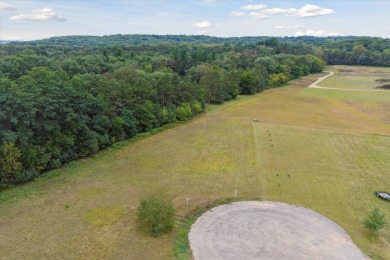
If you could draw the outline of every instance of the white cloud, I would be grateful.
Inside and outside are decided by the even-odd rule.
[[[307,29],[309,30],[303,31],[297,31],[295,34],[295,36],[314,36],[321,37],[334,36],[338,36],[342,35],[342,34],[335,32],[330,32],[319,30]]]
[[[289,9],[275,8],[270,8],[272,9],[266,9],[261,11],[265,14],[273,15],[271,14],[287,14],[289,13]]]
[[[298,17],[303,17],[301,18],[308,17],[312,17],[321,15],[325,15],[334,13],[334,10],[320,7],[315,5],[306,5],[298,9],[294,8],[284,9],[280,8],[276,8],[266,9],[262,10],[263,13],[271,15],[274,14],[285,14]]]
[[[250,5],[242,6],[241,9],[251,11],[261,10],[266,8],[266,6],[262,4],[258,4],[256,5]]]
[[[202,21],[200,22],[195,24],[194,26],[198,28],[203,28],[201,29],[205,28],[208,28],[215,27],[208,21]]]
[[[31,12],[23,14],[19,14],[11,17],[10,19],[12,20],[16,20],[35,21],[47,21],[51,20],[58,21],[63,21],[67,20],[63,17],[59,15],[51,8],[46,7],[46,8],[36,10],[32,10]]]
[[[266,8],[266,6],[261,4],[256,5],[252,5],[242,6],[241,9],[248,11],[253,11],[249,15],[254,18],[261,19],[270,18],[270,16],[275,15],[283,14],[289,16],[293,16],[302,18],[319,16],[322,15],[326,15],[334,13],[334,10],[328,8],[324,8],[314,5],[306,5],[298,9],[294,8]],[[235,11],[230,14],[232,16],[244,16],[245,13]]]
[[[15,8],[11,5],[4,2],[0,2],[0,10],[15,10]]]
[[[326,8],[324,8],[314,5],[306,5],[300,8],[301,9],[290,8],[288,13],[292,15],[292,16],[303,17],[312,17],[322,15],[326,15],[334,13],[334,10]]]
[[[241,16],[245,16],[246,14],[242,12],[238,12],[234,11],[230,13],[230,16],[241,17]]]
[[[271,16],[268,15],[261,12],[252,12],[249,14],[252,18],[259,19],[267,19],[271,17]]]

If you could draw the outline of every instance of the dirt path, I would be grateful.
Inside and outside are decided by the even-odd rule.
[[[208,259],[328,259],[367,259],[341,227],[325,217],[305,208],[278,202],[256,201],[245,201],[219,206],[205,213],[193,224],[189,236],[190,244],[195,260]]]
[[[308,88],[326,89],[333,90],[337,90],[354,91],[362,91],[379,92],[384,92],[389,90],[370,89],[353,89],[341,88],[337,88],[323,87],[316,85],[328,77],[334,75],[334,72],[330,71],[323,71],[325,72],[329,72],[329,74],[324,76],[320,78],[316,81],[308,86]]]

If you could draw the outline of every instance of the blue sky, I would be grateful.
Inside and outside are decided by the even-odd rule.
[[[54,36],[73,35],[147,34],[181,34],[192,35],[201,34],[224,37],[237,36],[291,36],[310,35],[319,36],[346,35],[390,37],[390,24],[388,20],[390,8],[390,0],[332,0],[314,1],[306,0],[284,1],[228,0],[114,0],[109,1],[97,0],[0,0],[0,40],[29,40],[46,38]]]

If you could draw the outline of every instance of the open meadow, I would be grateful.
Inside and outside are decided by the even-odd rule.
[[[332,88],[353,89],[372,90],[386,83],[386,82],[383,83],[375,80],[386,79],[390,81],[390,69],[381,67],[368,67],[362,66],[356,67],[341,65],[333,66],[332,69],[334,71],[335,75],[326,79],[319,84],[319,86]]]
[[[170,259],[174,258],[173,247],[174,233],[153,238],[138,231],[135,225],[135,210],[140,199],[150,193],[163,194],[172,198],[179,219],[195,209],[218,199],[232,197],[236,189],[241,200],[255,198],[301,205],[329,218],[341,226],[364,253],[373,258],[390,259],[390,203],[376,198],[373,191],[390,189],[390,92],[366,92],[304,88],[324,74],[313,74],[291,82],[287,86],[271,90],[252,96],[242,96],[221,106],[212,106],[205,115],[193,121],[119,148],[112,148],[47,174],[51,175],[0,193],[0,259]],[[373,89],[376,76],[366,77],[373,71],[381,71],[379,77],[390,77],[390,69],[343,66],[343,70],[350,70],[355,72],[341,77],[339,72],[319,84],[325,87],[366,88]],[[373,240],[360,222],[376,205],[385,214],[388,225],[381,233],[381,238]],[[340,67],[330,67],[329,70],[340,71]],[[190,198],[187,207],[186,198]]]

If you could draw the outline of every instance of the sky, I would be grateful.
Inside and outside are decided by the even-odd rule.
[[[347,36],[351,35],[360,36],[376,36],[390,39],[390,24],[389,20],[390,0],[324,0],[320,1],[312,0],[276,0],[268,1],[246,0],[100,0],[0,0],[0,40],[33,40],[47,38],[55,36],[76,35],[148,34],[205,35],[224,37],[247,36],[300,36],[304,35],[321,36]]]

